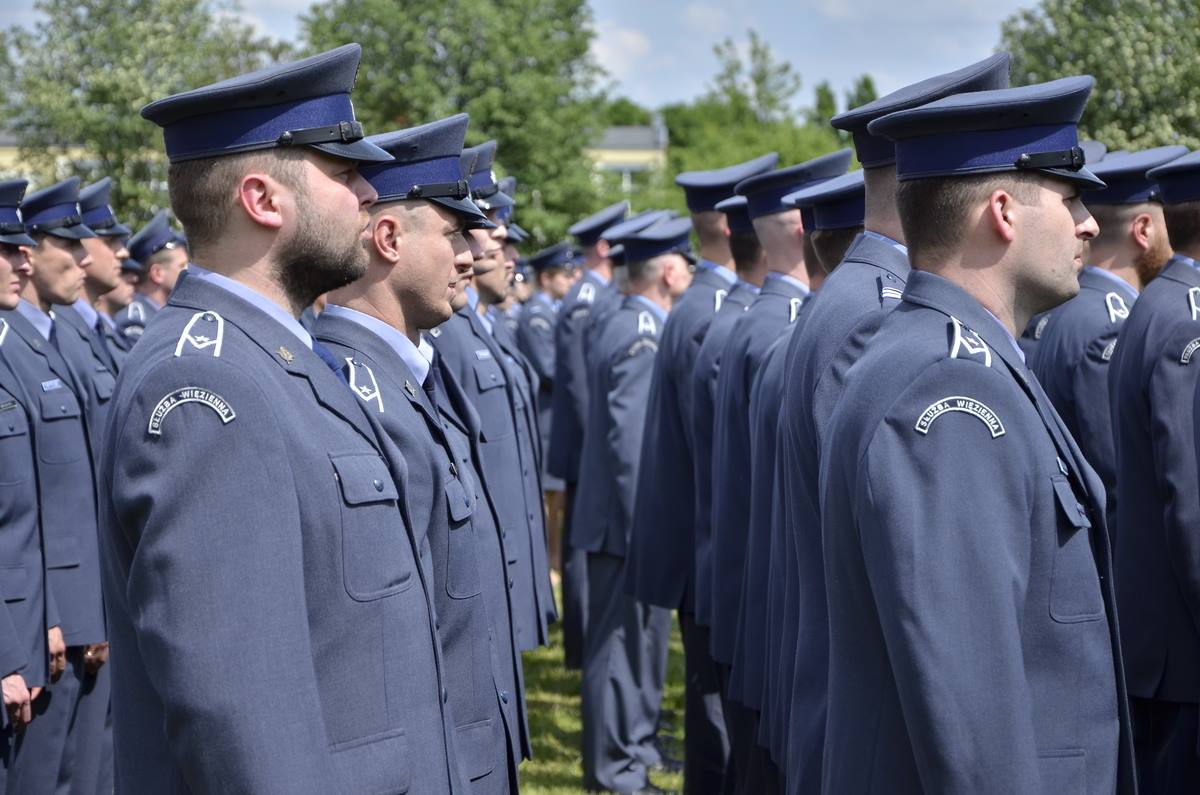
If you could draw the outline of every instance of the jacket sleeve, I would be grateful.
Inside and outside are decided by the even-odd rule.
[[[528,359],[542,384],[548,387],[553,384],[555,371],[555,335],[553,322],[542,312],[527,310],[523,313],[518,330],[518,346]]]
[[[619,350],[609,368],[610,390],[607,396],[608,450],[613,461],[622,528],[628,533],[632,522],[643,436],[654,362],[657,351],[657,342],[651,338],[642,338]]]
[[[106,532],[117,535],[133,549],[125,583],[119,585],[145,673],[165,711],[168,742],[190,790],[198,792],[311,793],[334,791],[319,689],[312,661],[316,654],[308,628],[299,506],[276,407],[282,398],[265,394],[253,379],[224,359],[185,356],[153,368],[133,389],[122,420],[114,424],[114,447],[123,451],[112,464],[113,527]],[[148,424],[164,397],[186,387],[202,387],[220,396],[236,415],[229,423],[205,403],[181,402],[161,421],[160,436],[148,433]]]
[[[1109,532],[1114,531],[1116,511],[1116,457],[1113,424],[1108,386],[1109,363],[1118,332],[1114,331],[1090,341],[1083,356],[1071,373],[1070,397],[1078,427],[1078,443],[1087,460],[1096,469],[1106,488],[1106,508]]]
[[[1006,376],[973,362],[947,359],[933,365],[900,397],[876,429],[858,465],[856,527],[836,530],[856,532],[924,791],[945,793],[1041,792],[1030,689],[1026,678],[1021,626],[1030,567],[1030,474],[1034,468],[1019,423],[1024,396]],[[963,411],[945,411],[920,432],[916,423],[930,407],[951,396],[967,396],[990,408],[1008,429],[996,438],[981,418]]]

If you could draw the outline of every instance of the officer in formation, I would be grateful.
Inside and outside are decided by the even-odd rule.
[[[127,242],[128,258],[139,265],[135,282],[136,291],[131,302],[113,318],[120,334],[135,341],[141,336],[146,326],[167,301],[181,273],[188,263],[189,255],[182,235],[171,228],[166,211],[160,211]]]

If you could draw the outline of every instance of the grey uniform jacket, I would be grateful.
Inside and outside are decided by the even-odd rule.
[[[805,295],[801,289],[781,279],[769,278],[748,310],[737,319],[722,354],[714,408],[712,460],[712,558],[715,563],[711,568],[711,652],[715,661],[733,664],[737,636],[743,619],[740,614],[751,502],[751,467],[750,404],[751,388],[769,348],[796,318]],[[730,691],[741,694],[740,671],[735,671]]]
[[[849,375],[822,447],[821,494],[831,646],[823,792],[953,792],[992,793],[1134,792],[1132,743],[1115,613],[1102,484],[1073,441],[1002,326],[961,288],[935,275],[913,271],[900,306],[890,313]]]
[[[1136,291],[1126,283],[1088,268],[1079,275],[1080,294],[1049,312],[1047,324],[1032,357],[1027,358],[1028,363],[1089,462],[1097,471],[1105,485],[1108,502],[1107,511],[1110,538],[1117,538],[1115,509],[1117,485],[1113,427],[1108,388],[1108,372],[1118,333],[1137,297]]]
[[[0,318],[0,567],[4,568],[0,589],[5,602],[0,613],[0,676],[19,671],[29,687],[49,685],[47,649],[47,628],[58,623],[56,608],[49,602],[38,509],[33,416],[40,410],[3,359],[5,341],[9,332],[6,322]],[[0,717],[0,726],[8,726],[8,714],[6,709]]]
[[[146,327],[160,309],[154,302],[139,293],[135,293],[132,302],[114,315],[114,321],[117,331],[128,340],[130,345],[136,342],[142,335]]]
[[[473,792],[506,793],[510,778],[515,779],[515,758],[506,749],[519,747],[515,700],[501,687],[501,652],[510,639],[492,637],[489,609],[507,609],[506,603],[489,606],[484,598],[483,578],[507,579],[496,538],[477,538],[469,519],[476,508],[476,490],[447,440],[436,406],[403,359],[378,335],[346,318],[324,311],[314,326],[315,335],[335,356],[364,409],[372,414],[404,458],[408,476],[403,497],[413,526],[424,528],[432,554],[433,598],[454,722],[458,760]]]
[[[434,623],[428,546],[404,503],[408,472],[404,459],[338,376],[288,328],[219,285],[185,277],[136,347],[118,380],[106,441],[102,482],[104,582],[111,623],[115,773],[117,792],[331,793],[464,791],[457,779],[447,688]]]
[[[519,348],[538,377],[537,406],[538,429],[543,462],[542,467],[543,486],[548,490],[561,490],[564,486],[562,480],[549,474],[549,454],[551,434],[555,369],[555,327],[557,319],[557,311],[547,296],[541,292],[535,292],[523,306],[517,320],[517,329],[513,335]]]
[[[107,423],[107,414],[116,380],[117,364],[115,357],[109,352],[107,345],[72,306],[54,306],[53,312],[57,327],[57,343],[63,355],[87,388],[88,396],[87,410],[95,449],[100,450],[102,443],[102,435]]]
[[[865,232],[859,235],[806,309],[806,320],[790,340],[780,446],[784,456],[782,470],[785,476],[784,511],[795,545],[795,554],[788,557],[787,596],[792,612],[785,620],[786,671],[791,670],[791,705],[788,717],[788,771],[791,779],[812,787],[819,781],[827,672],[828,636],[821,550],[821,517],[819,507],[818,470],[829,419],[842,396],[846,375],[888,313],[897,303],[910,269],[906,254],[890,241]]]
[[[527,473],[536,474],[536,458],[528,438],[521,384],[514,377],[519,375],[505,363],[503,351],[475,313],[465,306],[443,324],[429,332],[430,340],[457,381],[463,388],[480,419],[483,474],[495,502],[503,533],[513,593],[513,621],[520,649],[529,650],[548,642],[546,607],[539,599],[532,543],[544,537],[540,489],[530,485]]]
[[[3,357],[29,396],[36,458],[36,484],[47,578],[68,647],[106,641],[104,601],[101,596],[100,569],[97,544],[97,502],[95,456],[86,410],[87,390],[54,345],[43,338],[30,322],[16,310],[0,312],[9,327],[3,346]]]
[[[589,376],[591,387],[584,435],[579,484],[575,499],[575,525],[571,531],[574,547],[590,552],[622,557],[626,554],[634,507],[650,383],[662,325],[655,313],[639,299],[626,296],[617,312],[611,314],[589,347],[592,370]]]
[[[630,543],[627,555],[626,592],[643,603],[693,612],[694,530],[695,490],[691,431],[693,395],[691,377],[702,338],[696,338],[696,331],[711,319],[732,284],[712,270],[719,266],[711,265],[697,272],[691,284],[673,307],[664,326],[650,390]]]
[[[1119,333],[1110,363],[1109,382],[1117,466],[1117,526],[1114,565],[1130,693],[1137,697],[1196,704],[1200,699],[1200,500],[1194,439],[1196,423],[1190,399],[1200,378],[1200,288],[1200,271],[1185,258],[1176,257],[1142,292]]]

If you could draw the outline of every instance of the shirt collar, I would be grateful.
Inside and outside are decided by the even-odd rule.
[[[395,328],[376,318],[351,308],[328,303],[324,311],[330,313],[332,317],[339,317],[356,324],[379,337],[396,353],[418,381],[423,384],[430,368],[430,361],[422,355],[408,337]]]
[[[489,334],[493,334],[495,318],[493,314],[494,310],[494,307],[488,307],[482,315],[476,313],[484,327]]]
[[[1200,263],[1188,256],[1176,253],[1173,258],[1197,269],[1200,269]]]
[[[211,285],[219,287],[235,295],[263,312],[278,322],[297,337],[307,348],[312,349],[313,341],[311,336],[298,320],[280,306],[254,290],[230,278],[193,264],[188,264],[188,278],[195,278]]]
[[[862,234],[891,246],[906,257],[908,256],[908,250],[905,245],[885,235],[869,230],[864,230]]]
[[[85,321],[89,328],[95,328],[100,313],[84,298],[79,298],[72,305]]]
[[[109,330],[115,331],[116,329],[115,321],[108,315],[104,313],[98,312],[99,317],[101,318]]]
[[[418,351],[431,367],[433,363],[435,354],[435,349],[423,334],[417,347]]]
[[[1131,291],[1135,293],[1137,292],[1135,288],[1127,282],[1109,271],[1092,265],[1087,265],[1084,269],[1096,275],[1111,281],[1124,290]]]
[[[757,295],[761,292],[761,288],[749,282],[739,278],[736,282],[735,286],[741,289],[749,291],[752,295]]]
[[[668,314],[667,310],[640,294],[632,294],[630,299],[644,305],[647,309],[651,311],[656,318],[660,323],[666,320]]]
[[[593,278],[603,286],[607,287],[610,283],[610,280],[594,270],[589,270],[585,272]]]
[[[155,300],[141,293],[136,293],[134,299],[145,303],[157,310],[162,309],[162,306]]]
[[[769,271],[765,279],[772,280],[780,280],[790,285],[801,292],[804,295],[810,295],[811,289],[807,284],[793,276],[781,272]]]
[[[727,282],[729,286],[735,285],[738,280],[736,273],[732,270],[724,266],[708,260],[701,260],[701,265],[715,275]]]
[[[53,326],[53,320],[52,316],[42,311],[36,306],[22,298],[17,305],[17,311],[30,322],[43,338],[49,341]]]
[[[475,312],[479,301],[479,297],[477,292],[473,286],[467,285],[464,289],[467,297],[467,301],[471,311]]]
[[[983,307],[984,311],[994,319],[999,327],[1006,336],[1013,349],[1019,357],[1022,363],[1026,363],[1025,353],[1018,343],[1015,337],[1001,321],[998,317],[985,307]]]

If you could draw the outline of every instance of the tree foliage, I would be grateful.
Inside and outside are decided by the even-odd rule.
[[[122,218],[138,225],[157,209],[166,205],[165,168],[160,130],[139,116],[140,107],[155,99],[263,66],[286,55],[287,46],[263,39],[226,9],[206,0],[157,0],[152,4],[139,0],[37,0],[35,6],[42,16],[32,29],[12,28],[1,34],[0,99],[8,130],[18,138],[24,170],[21,175],[31,179],[34,188],[73,174],[89,181],[106,175],[114,178],[113,204]]]
[[[1084,133],[1114,149],[1133,149],[1176,143],[1195,148],[1200,145],[1200,5],[1193,0],[1043,0],[1036,8],[1018,11],[1002,24],[1001,47],[1013,53],[1012,81],[1017,86],[1071,75],[1091,74],[1097,82],[1081,124]]]
[[[593,33],[590,9],[584,0],[437,0],[334,0],[312,8],[302,20],[302,35],[308,49],[316,52],[356,40],[363,46],[363,59],[354,96],[356,111],[369,133],[380,133],[426,122],[458,112],[470,113],[469,144],[495,137],[498,142],[498,171],[518,177],[518,221],[542,242],[559,236],[571,222],[595,208],[598,190],[582,150],[602,132],[602,97],[595,85],[600,72],[588,54]]]
[[[856,80],[851,89],[846,92],[846,109],[853,109],[873,101],[878,97],[873,78],[868,74],[863,74]]]

